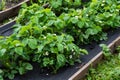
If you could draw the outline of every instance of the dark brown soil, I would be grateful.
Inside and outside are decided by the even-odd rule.
[[[7,9],[16,5],[23,1],[25,0],[18,0],[18,2],[14,2],[9,0],[7,0],[6,3],[5,9]]]
[[[4,11],[5,10],[10,8],[22,2],[22,1],[26,1],[24,0],[18,0],[17,2],[8,0],[6,0],[6,3]],[[0,21],[0,26],[14,19],[16,17],[12,17],[12,18],[7,19],[3,21]]]

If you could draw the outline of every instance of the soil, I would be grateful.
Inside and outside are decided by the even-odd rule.
[[[7,0],[6,3],[5,9],[7,9],[16,5],[25,0],[18,0],[18,2],[14,2]]]

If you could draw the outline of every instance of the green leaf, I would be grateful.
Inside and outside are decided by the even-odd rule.
[[[20,55],[24,54],[23,53],[23,47],[16,47],[15,50],[16,53]]]
[[[25,73],[25,69],[22,67],[21,67],[17,70],[19,70],[19,74],[22,75]]]
[[[57,40],[60,44],[63,40],[63,36],[58,36],[57,39]]]
[[[74,24],[78,22],[78,20],[79,22],[78,17],[72,17],[71,20],[72,23]]]
[[[105,57],[110,57],[112,53],[111,52],[109,48],[106,44],[100,44],[100,47],[102,47],[102,50]]]
[[[58,51],[62,52],[63,54],[64,46],[62,44],[58,43],[57,45],[58,49]]]
[[[1,74],[0,76],[0,80],[4,80]]]
[[[98,1],[96,0],[92,0],[92,2],[96,3]]]
[[[54,64],[54,60],[50,60],[50,58],[46,58],[46,56],[43,60],[43,66],[46,67],[50,65],[53,65]]]
[[[81,5],[81,0],[74,0],[74,5],[77,6]]]
[[[93,28],[88,28],[86,32],[88,35],[94,35],[100,32],[101,31],[102,31],[101,27],[99,26],[93,26]]]
[[[3,70],[1,68],[0,70],[0,74],[3,74]]]
[[[80,52],[84,54],[88,54],[88,51],[84,49],[80,49]]]
[[[33,70],[33,66],[29,63],[24,63],[23,66],[24,66],[26,70]]]
[[[62,14],[65,15],[63,17],[64,21],[68,21],[70,17],[70,16],[66,14]]]
[[[120,5],[118,5],[117,8],[120,9]]]
[[[14,74],[19,73],[15,70],[12,70],[11,73]]]
[[[38,52],[42,52],[42,50],[44,47],[45,46],[41,45],[39,46],[38,47]]]
[[[72,50],[74,45],[72,43],[67,45],[68,47],[68,51]]]
[[[84,24],[84,22],[80,21],[79,20],[77,24],[79,28],[83,28]]]
[[[101,27],[97,26],[92,27],[94,28],[89,28],[86,30],[86,34],[89,35],[94,35],[101,31]]]
[[[4,37],[5,36],[0,36],[0,39],[3,39]]]
[[[26,38],[25,37],[22,41],[22,43],[26,46],[28,43],[28,39]]]
[[[58,48],[51,47],[50,49],[51,53],[58,53]]]
[[[51,6],[54,8],[56,8],[56,9],[62,5],[62,0],[51,0],[53,1],[49,1],[51,2]]]
[[[54,60],[50,60],[49,64],[52,65],[54,65]]]
[[[69,63],[70,65],[74,65],[74,61],[72,60],[70,60]]]
[[[55,21],[53,20],[49,20],[47,24],[48,26],[52,26]]]
[[[35,39],[28,39],[28,46],[32,49],[38,48],[37,47],[37,40]]]
[[[64,55],[62,54],[58,54],[57,57],[57,61],[58,67],[61,67],[65,65],[66,61],[66,59]]]
[[[68,35],[66,36],[65,36],[67,41],[71,42],[75,40],[74,39],[72,36]]]
[[[0,52],[0,56],[3,56],[5,54],[6,50],[7,49],[1,49]]]
[[[89,28],[86,30],[86,34],[89,35],[93,35],[94,34],[93,29]]]
[[[118,55],[118,59],[120,59],[120,52]]]
[[[19,40],[14,40],[12,44],[16,46],[17,48],[17,46],[21,46],[22,45]]]
[[[8,77],[9,79],[13,80],[15,76],[14,74],[10,73],[9,72]]]
[[[60,20],[62,19],[57,19],[54,24],[55,24],[55,26],[59,29],[64,28],[65,24],[64,21]]]

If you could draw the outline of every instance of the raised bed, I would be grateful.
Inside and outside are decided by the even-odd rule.
[[[12,7],[2,11],[0,11],[0,22],[4,20],[17,15],[22,4],[25,3],[29,3],[30,1],[31,0],[27,0],[23,1],[16,5]]]
[[[71,80],[76,80],[83,79],[85,76],[88,70],[91,66],[91,65],[94,66],[101,61],[103,56],[102,51],[99,52],[99,53],[90,60],[88,61],[90,62],[88,62],[74,74],[68,79]],[[113,51],[117,48],[116,47],[120,45],[120,36],[116,38],[109,44],[108,45],[108,46],[111,50],[111,52],[115,52]]]
[[[34,64],[34,68],[33,70],[26,73],[25,75],[21,76],[17,75],[14,80],[57,80],[55,79],[60,80],[78,80],[83,78],[91,65],[91,64],[94,65],[99,62],[102,58],[102,54],[101,50],[99,46],[100,43],[104,43],[108,45],[111,49],[113,52],[116,46],[117,47],[119,44],[120,46],[120,32],[119,34],[120,28],[119,28],[113,31],[111,31],[107,34],[109,34],[108,38],[109,37],[107,41],[102,41],[98,44],[99,43],[93,43],[89,45],[84,46],[84,48],[86,48],[89,52],[89,54],[81,57],[80,60],[81,58],[82,63],[80,64],[77,63],[73,66],[65,67],[59,70],[57,74],[53,75],[54,74],[49,74],[47,71],[43,73],[42,73],[40,68],[36,65],[38,64]],[[5,25],[3,25],[0,29],[0,35],[6,36],[10,36],[8,35],[12,34],[13,29],[12,26],[16,23],[13,21]],[[31,75],[33,76],[30,76]]]

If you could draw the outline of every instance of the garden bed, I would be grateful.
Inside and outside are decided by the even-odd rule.
[[[112,51],[108,48],[109,47],[104,44],[99,45],[102,47],[103,55],[104,53],[103,59],[99,62],[100,63],[95,66],[96,67],[91,67],[89,70],[89,71],[85,77],[85,79],[83,80],[119,80],[120,78],[119,74],[120,76],[120,65],[119,67],[120,63],[120,46],[117,47],[113,53],[110,52]]]
[[[69,78],[69,80],[78,80],[78,79],[83,79],[84,78],[89,68],[92,66],[94,66],[97,64],[102,60],[103,54],[102,54],[102,51],[99,52],[85,64],[82,68],[79,69],[74,75],[73,74],[71,78]],[[114,38],[115,36],[113,38],[110,39],[114,41],[112,41],[109,43],[109,39],[108,42],[105,42],[105,44],[108,44],[108,46],[111,49],[111,52],[114,52],[115,48],[120,45],[120,36],[116,38]],[[90,56],[92,56],[92,55],[88,55],[88,58],[90,58]],[[87,59],[85,55],[83,59]],[[97,49],[96,49],[97,52]],[[92,53],[93,54],[94,52]],[[114,39],[114,40],[113,39]]]
[[[12,17],[17,15],[19,11],[20,7],[23,3],[29,3],[29,0],[21,0],[19,1],[17,2],[19,3],[16,3],[12,4],[14,3],[9,3],[9,1],[6,5],[6,9],[2,11],[0,11],[0,22],[4,20]]]
[[[34,69],[32,71],[28,71],[25,75],[21,76],[17,76],[16,75],[15,80],[24,80],[22,79],[31,80],[39,80],[37,79],[44,80],[64,80],[62,79],[67,80],[76,80],[81,79],[86,75],[84,74],[88,71],[88,67],[89,68],[91,64],[94,65],[99,62],[102,58],[102,54],[101,50],[99,46],[100,43],[104,43],[108,45],[109,45],[109,46],[112,50],[116,49],[114,48],[120,44],[120,37],[119,37],[120,35],[119,30],[120,32],[120,28],[117,28],[116,30],[108,32],[109,33],[108,37],[109,37],[107,41],[103,41],[98,44],[99,43],[93,43],[89,45],[86,45],[85,47],[89,52],[89,54],[81,57],[82,58],[80,58],[82,62],[81,64],[77,63],[73,66],[64,67],[59,70],[57,74],[53,75],[54,74],[49,74],[48,71],[47,71],[43,73],[42,73],[40,68],[36,65],[38,64],[34,64]],[[14,22],[10,22],[12,23],[9,23],[5,25],[0,28],[0,35],[7,36],[11,34],[12,34],[12,30],[14,30],[10,27],[12,26],[16,23]],[[30,76],[31,75],[33,76]]]
[[[83,4],[82,5],[80,1],[67,1],[63,2],[63,1],[54,2],[54,0],[50,1],[48,0],[49,3],[48,8],[43,8],[42,5],[47,2],[43,0],[40,4],[33,4],[30,6],[26,6],[28,5],[22,6],[22,7],[16,20],[16,25],[14,21],[4,25],[0,28],[0,41],[0,65],[1,63],[0,70],[0,79],[4,79],[8,78],[13,80],[40,80],[64,80],[75,80],[82,79],[87,71],[91,64],[95,65],[102,57],[102,53],[99,44],[104,43],[108,45],[111,45],[111,43],[115,44],[120,34],[119,32],[120,30],[119,25],[120,18],[119,12],[120,8],[119,1],[115,0],[111,1],[104,1],[100,0],[98,1],[94,1],[94,0],[89,3]],[[81,4],[82,7],[79,9],[75,9]],[[114,49],[114,45],[113,47],[109,46]],[[15,28],[14,30],[13,32],[13,28]],[[102,41],[102,40],[106,40],[106,41]],[[107,39],[108,36],[108,40],[105,39]],[[108,6],[107,8],[105,7]],[[87,54],[89,55],[84,55]]]

